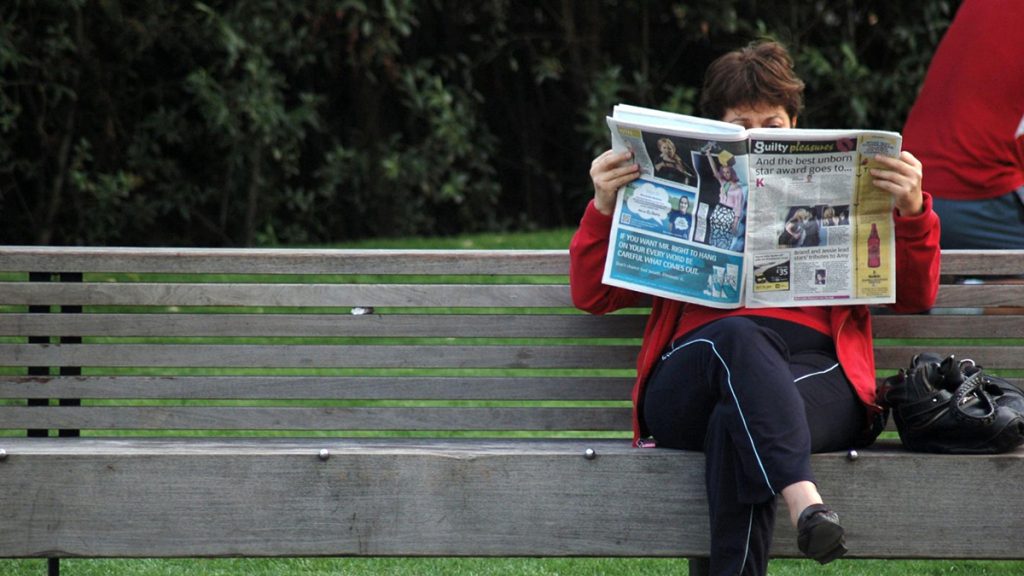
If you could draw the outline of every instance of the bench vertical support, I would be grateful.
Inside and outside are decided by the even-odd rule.
[[[29,282],[49,282],[52,274],[43,272],[29,272]],[[41,366],[42,367],[31,366],[26,369],[29,376],[49,376],[49,367]],[[48,344],[50,340],[49,336],[36,335],[38,336],[28,336],[28,344]],[[45,406],[49,405],[49,400],[45,398],[31,398],[27,399],[27,406]],[[29,308],[29,313],[50,313],[50,307],[46,305],[31,305]],[[44,437],[48,436],[48,430],[40,429],[31,429],[27,431],[27,436],[32,437]]]
[[[83,273],[78,273],[61,273],[60,278],[61,282],[83,282]],[[81,367],[73,367],[61,366],[58,373],[62,376],[77,376],[81,375],[82,371]],[[82,337],[78,336],[63,336],[59,339],[61,344],[82,344]],[[82,313],[83,307],[79,305],[72,306],[61,306],[61,313],[69,313],[71,314]],[[62,437],[76,437],[80,436],[80,431],[71,429],[59,429],[58,434]],[[61,399],[59,402],[60,406],[81,406],[81,399]]]
[[[47,576],[60,576],[60,558],[47,558]],[[42,272],[30,272],[29,277],[29,282],[50,282],[54,276],[50,273]],[[29,376],[50,376],[50,366],[31,366],[27,370]],[[51,401],[47,398],[30,398],[26,400],[28,406],[48,406]],[[50,336],[37,335],[28,337],[28,343],[46,344],[50,343]],[[26,431],[28,437],[45,437],[49,436],[49,430],[43,429],[31,429]],[[50,313],[50,305],[34,305],[29,307],[29,313]],[[77,375],[81,373],[81,368],[65,368],[60,369],[62,375]],[[64,274],[60,277],[63,281],[66,276],[68,281],[82,281],[82,274]],[[81,343],[81,337],[62,338],[61,343]],[[72,307],[62,307],[61,312],[81,312],[81,305]],[[80,401],[66,401],[62,400],[60,405],[78,405]],[[60,436],[71,435],[78,436],[77,431],[66,431],[74,434],[66,434],[64,430],[58,432]]]
[[[689,576],[708,576],[710,573],[710,561],[709,557],[692,557],[688,559],[688,572]]]

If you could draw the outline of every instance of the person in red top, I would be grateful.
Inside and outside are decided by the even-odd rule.
[[[1024,25],[1024,7],[1019,0],[964,0],[935,52],[919,94],[903,128],[904,148],[913,152],[925,164],[924,175],[929,190],[935,197],[934,208],[944,223],[941,243],[944,248],[969,249],[1024,249],[1024,43],[1020,40]]]
[[[844,533],[837,516],[821,499],[810,466],[810,453],[866,445],[877,437],[880,410],[875,398],[876,385],[869,310],[864,306],[721,310],[655,297],[643,338],[634,390],[634,444],[704,451],[711,532],[711,574],[766,574],[777,496],[783,496],[798,532],[798,546],[804,554],[825,564],[845,553]],[[784,47],[774,42],[759,42],[716,59],[706,73],[701,102],[703,115],[748,127],[794,127],[802,106],[803,82],[794,74],[792,59]],[[893,309],[908,312],[930,309],[938,289],[939,257],[939,222],[921,185],[921,164],[905,151],[899,158],[877,158],[881,168],[872,170],[875,186],[893,194],[895,209],[897,296]],[[638,304],[641,294],[601,284],[617,190],[638,177],[639,171],[629,152],[608,151],[594,159],[590,171],[595,191],[570,245],[570,287],[576,307],[600,315]]]

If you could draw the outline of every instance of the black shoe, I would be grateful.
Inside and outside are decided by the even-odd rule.
[[[798,520],[798,547],[804,555],[817,561],[822,564],[828,563],[844,555],[847,551],[845,544],[845,531],[839,523],[838,515],[824,504],[813,504],[802,511]]]

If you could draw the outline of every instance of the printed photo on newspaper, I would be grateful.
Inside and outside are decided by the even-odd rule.
[[[720,308],[892,303],[895,299],[894,233],[891,195],[874,187],[869,172],[876,155],[898,156],[902,137],[892,132],[865,130],[747,129],[732,124],[620,104],[608,119],[613,150],[631,150],[642,176],[619,191],[603,282],[663,297]]]

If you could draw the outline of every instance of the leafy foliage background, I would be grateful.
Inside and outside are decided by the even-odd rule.
[[[11,244],[163,245],[178,246],[301,245],[379,236],[448,234],[486,230],[540,229],[575,225],[590,194],[589,160],[607,145],[604,117],[614,103],[625,102],[693,113],[704,68],[718,54],[766,35],[788,43],[809,89],[801,127],[865,127],[899,130],[934,50],[957,7],[958,0],[921,0],[913,3],[866,0],[647,0],[472,0],[8,0],[0,4],[0,242]]]

